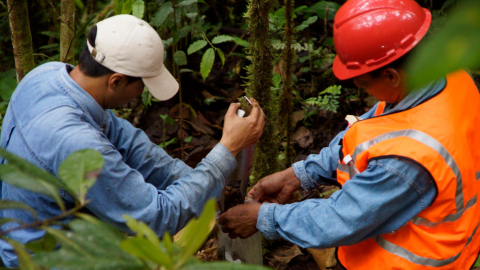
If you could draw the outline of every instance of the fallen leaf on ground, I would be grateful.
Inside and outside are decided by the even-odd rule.
[[[275,259],[279,261],[287,264],[294,258],[300,255],[303,255],[303,253],[302,253],[297,245],[291,246],[293,247],[282,249],[277,249],[274,253],[273,255]]]

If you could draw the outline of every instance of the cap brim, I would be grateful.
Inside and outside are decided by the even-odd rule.
[[[147,78],[143,77],[142,79],[150,93],[154,96],[153,97],[161,101],[170,99],[178,92],[179,86],[178,82],[176,80],[167,69],[163,65],[162,71],[159,75],[152,77]]]

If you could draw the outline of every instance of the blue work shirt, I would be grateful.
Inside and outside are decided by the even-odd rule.
[[[207,200],[213,197],[219,197],[225,182],[225,178],[236,168],[236,161],[232,154],[220,143],[193,169],[180,160],[171,158],[163,149],[152,143],[143,131],[134,127],[127,121],[117,117],[109,110],[105,110],[69,76],[66,64],[51,62],[38,67],[30,72],[19,84],[12,97],[3,123],[1,135],[1,147],[23,158],[54,175],[65,158],[76,151],[88,148],[99,150],[106,162],[98,179],[89,191],[87,197],[91,201],[86,207],[98,217],[125,232],[129,231],[122,216],[125,214],[144,222],[160,236],[166,231],[175,234],[193,217],[200,215]],[[19,201],[29,205],[37,212],[39,220],[59,215],[61,211],[55,202],[46,196],[3,183],[2,192],[2,199]],[[44,231],[25,229],[9,233],[8,237],[23,243],[38,239],[44,235]],[[17,267],[18,262],[11,246],[6,241],[0,241],[0,256],[7,267]],[[33,216],[26,211],[16,210],[0,210],[0,217],[18,219],[26,223],[34,222]],[[74,200],[66,191],[60,190],[60,194],[69,209],[74,206]],[[1,229],[6,230],[19,225],[11,222],[3,225]]]
[[[395,231],[431,204],[435,198],[437,193],[435,183],[428,171],[420,165],[407,159],[385,157],[370,161],[365,171],[358,174],[345,183],[341,190],[337,191],[329,199],[312,199],[301,202],[284,205],[263,203],[258,214],[257,228],[269,239],[285,238],[291,242],[305,248],[327,248],[354,244],[375,236]],[[339,158],[340,142],[347,130],[339,133],[331,142],[328,147],[323,148],[318,155],[314,154],[308,156],[307,160],[297,162],[292,165],[294,171],[302,186],[306,190],[325,184],[323,178],[336,181],[333,175],[337,168]],[[444,89],[446,85],[446,79],[441,79],[419,90],[413,91],[394,107],[389,103],[385,108],[383,115],[406,110],[414,107],[428,100]],[[365,119],[373,117],[378,104],[361,117]]]

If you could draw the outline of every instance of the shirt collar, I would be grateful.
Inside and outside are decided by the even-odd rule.
[[[66,63],[65,68],[61,68],[59,72],[59,79],[64,83],[65,89],[86,114],[90,115],[97,124],[102,128],[106,123],[107,118],[106,115],[106,110],[103,109],[93,97],[82,88],[69,76],[69,71],[75,67]]]
[[[445,88],[446,84],[446,78],[444,78],[434,81],[422,88],[412,91],[401,101],[397,105],[393,107],[393,104],[387,103],[384,110],[384,114],[386,113],[391,114],[396,112],[403,111],[410,109],[430,99],[439,93]]]

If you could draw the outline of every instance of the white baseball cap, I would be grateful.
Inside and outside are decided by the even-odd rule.
[[[88,48],[91,54],[97,62],[115,72],[134,77],[141,77],[149,91],[157,100],[168,100],[178,92],[179,84],[163,64],[164,47],[161,39],[155,30],[146,22],[131,15],[116,15],[97,23],[97,33],[94,46],[87,41]]]

